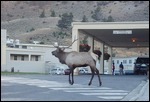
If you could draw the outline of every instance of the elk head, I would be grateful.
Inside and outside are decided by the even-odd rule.
[[[73,43],[77,40],[79,39],[77,39],[73,41],[69,46],[65,47],[60,47],[58,43],[55,43],[55,45],[52,45],[56,48],[58,48],[54,51],[52,51],[52,56],[53,54],[56,58],[57,57],[64,52],[65,48],[70,48],[68,47],[72,46]]]
[[[54,51],[52,51],[52,56],[53,54],[56,58],[57,57],[62,53],[64,52],[65,48],[56,47],[58,48]]]

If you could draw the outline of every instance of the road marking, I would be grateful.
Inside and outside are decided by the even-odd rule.
[[[44,88],[48,88],[54,90],[61,90],[65,92],[72,92],[76,93],[75,92],[82,95],[87,95],[91,96],[91,95],[95,96],[99,98],[106,99],[121,99],[126,95],[128,94],[128,91],[122,90],[115,90],[111,88],[105,87],[93,87],[77,84],[71,85],[68,83],[61,83],[56,81],[52,81],[36,79],[27,78],[15,77],[4,77],[4,76],[0,79],[5,82],[6,82],[22,84],[35,86]]]
[[[61,88],[51,88],[49,89],[58,90],[79,90],[84,89],[82,90],[93,89],[97,89],[95,90],[100,89],[112,89],[107,87],[103,87],[97,88],[98,87],[92,88],[81,87],[83,88],[72,87],[68,88],[63,87]]]
[[[116,93],[112,92],[114,93],[108,93],[105,92],[101,93],[81,93],[79,94],[86,95],[127,95],[129,93]]]
[[[67,92],[126,92],[128,91],[120,90],[64,90]]]
[[[1,101],[13,101],[11,100],[16,101],[24,101],[26,99],[20,98],[1,98]]]
[[[107,99],[121,99],[125,96],[98,96],[98,98]]]
[[[37,79],[22,78],[12,77],[6,77],[2,78],[3,81],[7,81],[12,83],[16,83],[30,85],[41,87],[66,87],[70,85],[67,83],[61,83],[54,81],[41,80]]]

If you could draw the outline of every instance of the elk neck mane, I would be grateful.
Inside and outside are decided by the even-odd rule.
[[[65,62],[67,55],[71,52],[62,52],[58,54],[58,58],[60,62],[60,63],[65,64],[67,63]]]

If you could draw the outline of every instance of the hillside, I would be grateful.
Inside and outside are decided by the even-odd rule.
[[[57,27],[58,22],[61,18],[61,15],[65,13],[72,13],[73,15],[73,21],[82,21],[84,15],[86,16],[89,22],[100,22],[108,19],[110,15],[114,21],[149,21],[149,1],[1,1],[1,28],[6,29],[7,29],[7,34],[11,37],[9,38],[18,39],[23,43],[30,43],[34,40],[42,41],[46,44],[53,44],[51,43],[58,40],[56,36],[54,36],[54,32],[62,31]],[[71,42],[71,30],[67,31],[67,30],[64,31],[68,34],[65,38],[61,39],[62,44],[67,45]],[[56,12],[55,13],[55,17],[52,17],[52,11]],[[98,20],[98,21],[93,18],[94,14],[95,14]],[[40,17],[41,13],[44,12],[44,17]],[[143,53],[149,53],[144,48],[145,52]]]
[[[91,18],[92,14],[97,7],[100,7],[101,9],[101,18],[107,18],[110,14],[115,20],[116,21],[134,21],[149,20],[149,1],[1,1],[1,20],[3,21],[7,21],[20,18],[30,18],[39,17],[39,16],[43,10],[45,11],[45,15],[46,17],[50,17],[52,9],[53,11],[54,9],[56,16],[57,17],[58,17],[64,13],[72,13],[74,17],[74,20],[81,21],[84,14],[85,15],[86,15],[90,22],[94,20]]]

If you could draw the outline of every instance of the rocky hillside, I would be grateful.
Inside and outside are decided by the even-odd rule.
[[[99,22],[108,20],[110,16],[111,17],[111,21],[149,21],[149,1],[1,1],[1,28],[6,29],[7,29],[7,33],[11,38],[18,39],[23,43],[30,43],[34,40],[42,41],[42,42],[46,44],[50,44],[54,41],[58,40],[54,33],[55,32],[62,31],[57,27],[58,22],[61,18],[61,16],[65,13],[72,13],[73,17],[73,21],[81,21],[83,20],[83,16],[85,15],[87,19],[87,21],[92,22]],[[61,42],[66,45],[68,45],[71,41],[71,30],[67,31],[68,30],[65,31],[67,35],[65,38],[61,39]],[[54,14],[56,15],[52,15],[52,11]],[[40,16],[42,15],[43,17]]]
[[[145,20],[149,20],[149,1],[1,1],[1,20],[4,21],[9,21],[15,19],[30,18],[39,17],[39,16],[44,9],[45,13],[45,17],[50,17],[51,15],[51,11],[55,10],[54,11],[56,15],[56,17],[58,17],[64,13],[72,13],[75,21],[81,21],[84,14],[85,15],[86,15],[90,22],[94,20],[91,17],[96,9],[99,7],[100,7],[101,19],[103,18],[107,18],[111,15],[114,19],[116,21],[130,21]]]

